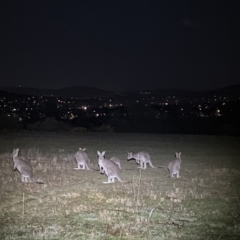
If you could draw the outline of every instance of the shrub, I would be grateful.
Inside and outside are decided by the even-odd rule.
[[[106,125],[104,124],[98,128],[96,128],[96,131],[99,132],[114,132],[114,131],[110,125]]]
[[[33,131],[66,131],[70,130],[70,126],[66,123],[58,121],[54,118],[47,118],[42,122],[39,121],[32,124],[28,125],[27,129]]]
[[[17,118],[14,118],[10,116],[10,117],[5,114],[0,114],[0,130],[3,131],[14,131],[18,130],[22,127]]]

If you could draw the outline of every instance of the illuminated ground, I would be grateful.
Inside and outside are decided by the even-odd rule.
[[[240,138],[232,137],[177,135],[131,134],[77,133],[17,133],[0,136],[0,177],[1,181],[0,208],[0,239],[129,239],[238,239],[240,235],[240,143]],[[123,169],[120,174],[126,183],[102,184],[108,178],[97,171],[97,150],[106,152],[106,157],[115,156],[121,158]],[[11,157],[12,149],[20,147],[21,155],[29,159],[34,169],[35,178],[45,181],[45,185],[33,184],[24,184],[20,182],[20,175],[13,168],[13,163]],[[145,150],[150,153],[155,170],[149,167],[145,170],[138,170],[135,160],[127,161],[127,152]],[[86,148],[93,167],[94,171],[74,170],[77,166],[73,156],[79,147]],[[169,161],[173,160],[175,151],[182,151],[182,164],[180,173],[181,179],[170,179],[166,168]]]

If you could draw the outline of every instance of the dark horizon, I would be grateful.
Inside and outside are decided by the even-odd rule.
[[[46,1],[10,0],[4,2],[1,13],[3,25],[0,43],[2,68],[0,75],[2,85],[54,89],[58,89],[73,86],[88,86],[113,91],[160,89],[180,89],[198,91],[217,89],[240,83],[240,70],[239,66],[240,50],[238,46],[240,41],[239,31],[240,21],[239,10],[240,2],[234,0],[229,2],[220,0],[216,2],[202,0],[190,1],[132,1],[78,1],[70,0]]]
[[[144,91],[163,90],[185,91],[194,92],[207,92],[219,90],[223,89],[234,88],[240,88],[240,84],[235,84],[233,85],[227,85],[223,87],[216,88],[205,90],[184,89],[178,88],[159,88],[147,89],[143,89],[135,90],[137,89],[123,90],[110,90],[97,87],[93,86],[80,86],[74,85],[76,86],[71,86],[55,88],[46,88],[36,87],[18,86],[10,86],[2,85],[0,86],[0,90],[5,89],[3,88],[9,89],[13,88],[14,89],[20,88],[24,89],[28,89],[47,90],[57,90],[73,88],[89,88],[107,91],[114,92],[133,92]]]

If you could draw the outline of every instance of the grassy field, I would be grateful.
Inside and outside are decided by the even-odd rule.
[[[140,134],[68,133],[14,133],[0,136],[0,177],[1,181],[0,208],[0,239],[104,239],[160,239],[240,239],[240,138],[234,137],[210,136]],[[106,152],[106,157],[116,156],[121,159],[123,169],[120,174],[125,183],[102,184],[108,178],[97,171],[97,150]],[[21,182],[19,172],[13,171],[12,150],[20,147],[20,155],[29,160],[33,166],[35,179],[43,180],[45,184],[30,184]],[[144,170],[138,170],[135,160],[127,161],[127,151],[137,152],[141,150],[149,151],[153,164],[158,168],[148,168]],[[73,156],[79,147],[85,148],[95,170],[90,171],[73,169],[77,166]],[[182,152],[181,179],[170,179],[167,169],[168,162],[174,159],[174,155],[176,151]]]

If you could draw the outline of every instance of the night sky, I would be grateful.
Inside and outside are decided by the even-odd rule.
[[[240,83],[240,1],[222,0],[155,0],[134,0],[27,0],[3,0],[0,5],[1,23],[0,51],[1,56],[0,85],[45,88],[60,88],[72,86],[88,86],[117,91],[126,90],[146,90],[156,88],[174,88],[194,90],[203,90],[214,89]]]

